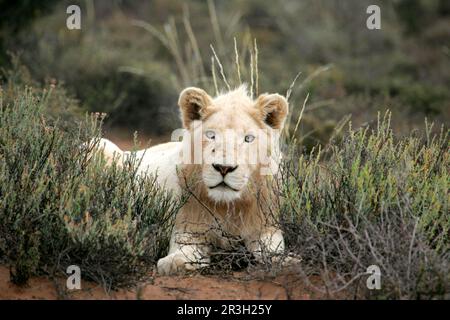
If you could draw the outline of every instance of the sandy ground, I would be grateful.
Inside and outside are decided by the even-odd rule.
[[[100,286],[94,283],[82,281],[81,290],[67,290],[65,286],[66,279],[51,280],[45,277],[34,277],[30,279],[27,285],[19,287],[10,282],[9,268],[0,265],[0,299],[44,299],[48,300],[61,299],[118,299],[122,300],[139,299],[149,300],[168,299],[207,299],[219,300],[228,299],[232,300],[241,299],[255,300],[264,299],[270,300],[287,299],[304,300],[322,298],[306,288],[298,281],[294,281],[293,277],[289,275],[283,275],[269,280],[247,280],[245,273],[237,273],[229,277],[193,275],[189,276],[172,276],[172,277],[152,275],[148,282],[142,283],[133,288],[107,292]]]

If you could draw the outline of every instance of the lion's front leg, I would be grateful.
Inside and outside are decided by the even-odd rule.
[[[274,228],[269,228],[260,233],[259,238],[251,239],[247,240],[247,248],[253,255],[258,262],[263,262],[283,254],[285,248],[284,239],[281,230]]]
[[[184,273],[188,271],[192,271],[209,266],[210,262],[210,248],[203,240],[192,237],[188,235],[182,235],[183,241],[175,241],[178,237],[172,236],[169,254],[165,257],[160,259],[157,264],[158,273],[162,275],[168,275],[180,273]]]
[[[284,240],[281,229],[269,228],[261,233],[259,238],[247,242],[247,247],[248,249],[259,263],[271,263],[280,264],[283,266],[294,266],[301,262],[301,257],[297,255],[289,255],[289,256],[285,254],[285,245]]]

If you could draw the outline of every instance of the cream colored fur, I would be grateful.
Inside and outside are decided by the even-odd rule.
[[[282,130],[289,107],[285,98],[277,94],[264,94],[254,100],[249,97],[244,86],[213,98],[201,89],[188,87],[180,95],[179,102],[183,125],[186,131],[184,141],[165,143],[137,152],[137,157],[142,159],[138,172],[156,174],[158,183],[178,195],[184,190],[192,195],[178,213],[172,235],[168,255],[158,261],[157,267],[160,274],[171,274],[188,270],[194,270],[208,265],[210,261],[209,256],[212,246],[232,248],[234,244],[231,239],[235,237],[242,240],[257,259],[262,259],[263,253],[282,253],[284,249],[283,237],[275,222],[276,217],[269,215],[261,209],[261,199],[270,204],[273,194],[270,181],[274,178],[262,173],[276,169],[279,158],[274,151],[280,142],[272,137],[276,130]],[[131,153],[121,151],[117,146],[108,140],[102,139],[99,145],[110,162],[114,156],[118,159],[127,157]],[[187,157],[185,151],[193,147],[196,142],[202,150],[202,163],[194,163],[193,155]],[[248,158],[258,153],[258,143],[262,143],[271,156],[268,162],[258,156],[255,163]],[[212,165],[218,166],[236,168],[224,175]],[[186,163],[188,157],[192,162]]]

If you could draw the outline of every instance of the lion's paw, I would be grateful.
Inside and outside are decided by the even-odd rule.
[[[299,255],[295,255],[291,254],[286,256],[284,255],[279,255],[273,256],[269,258],[269,263],[284,268],[296,267],[297,266],[301,263],[302,259]]]
[[[200,268],[204,267],[208,264],[193,261],[189,259],[184,253],[176,252],[158,260],[157,267],[158,273],[162,275],[171,275],[179,273],[183,273],[196,270]]]
[[[298,255],[290,255],[286,257],[283,258],[281,262],[283,267],[291,267],[299,265],[302,260],[302,258]]]

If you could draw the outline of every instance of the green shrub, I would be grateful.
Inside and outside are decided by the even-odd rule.
[[[373,131],[367,127],[356,130],[350,129],[341,142],[332,142],[325,150],[315,149],[309,156],[300,155],[293,150],[283,168],[283,181],[281,188],[284,201],[281,222],[288,248],[303,257],[300,273],[322,275],[325,282],[324,293],[337,292],[354,286],[355,296],[364,292],[371,296],[390,298],[421,298],[444,297],[450,293],[450,254],[449,175],[450,161],[448,131],[442,129],[440,135],[434,136],[428,133],[422,138],[416,132],[400,139],[395,138],[389,125],[390,120],[387,116]],[[369,266],[374,264],[381,268],[382,290],[376,293],[365,290],[365,281],[360,281]]]
[[[167,249],[173,214],[179,209],[179,202],[174,200],[170,194],[161,190],[156,186],[154,177],[136,177],[136,159],[130,159],[123,170],[115,165],[106,168],[104,159],[98,154],[88,158],[89,147],[81,147],[84,141],[100,135],[99,119],[92,116],[78,122],[75,129],[61,129],[57,121],[46,117],[46,107],[51,97],[52,91],[37,92],[29,88],[19,92],[11,104],[5,104],[3,91],[0,97],[1,101],[0,108],[0,260],[11,266],[12,280],[16,283],[25,283],[31,275],[40,274],[56,275],[66,271],[67,266],[74,264],[80,266],[83,279],[91,279],[103,284],[108,288],[132,284],[146,276],[156,261]]]

